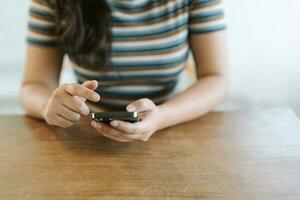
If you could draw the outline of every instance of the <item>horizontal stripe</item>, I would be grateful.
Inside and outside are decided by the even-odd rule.
[[[37,45],[39,46],[50,47],[54,47],[58,45],[58,42],[57,41],[41,40],[34,38],[27,37],[26,41],[31,44]]]
[[[181,49],[176,52],[171,53],[167,55],[167,54],[160,56],[150,55],[138,56],[129,56],[124,58],[122,57],[112,57],[112,61],[113,65],[115,65],[119,67],[132,67],[145,66],[160,67],[179,62],[181,62],[187,58],[189,52],[188,51],[188,46],[185,46],[185,47]]]
[[[44,20],[39,18],[31,17],[29,21],[29,24],[32,24],[36,26],[46,27],[50,27],[54,29],[52,30],[55,30],[55,24],[53,22]]]
[[[220,0],[192,0],[193,2],[189,5],[192,7],[206,7],[213,4],[219,3],[223,2]]]
[[[174,82],[170,82],[163,85],[130,85],[112,86],[104,87],[100,86],[101,91],[108,92],[157,92],[163,90],[163,89],[168,87],[168,88],[173,86],[176,85],[176,81],[172,81]]]
[[[181,44],[168,48],[163,49],[165,48],[155,50],[141,51],[135,51],[135,54],[130,54],[130,52],[121,52],[124,54],[119,54],[116,52],[112,52],[114,53],[113,58],[114,58],[120,61],[121,60],[129,60],[131,59],[136,61],[137,62],[141,62],[146,59],[149,60],[153,59],[154,60],[159,58],[161,62],[164,58],[173,59],[173,57],[175,57],[179,56],[184,53],[189,50],[187,49],[189,48],[185,41],[182,43]]]
[[[205,33],[209,33],[219,31],[224,30],[226,29],[226,25],[220,25],[218,26],[206,28],[202,28],[196,29],[198,28],[190,29],[190,34],[194,34]]]
[[[166,87],[160,90],[156,90],[152,91],[146,90],[139,91],[133,90],[113,91],[107,91],[100,89],[95,91],[101,94],[101,97],[106,98],[106,97],[110,98],[119,99],[125,98],[126,99],[131,99],[136,98],[134,99],[145,98],[153,98],[158,96],[162,96],[166,95],[172,91],[176,85],[175,84],[171,86],[173,87]]]
[[[33,8],[39,9],[41,11],[50,13],[54,14],[55,12],[54,8],[52,7],[50,3],[42,0],[31,0],[31,4],[30,7]]]
[[[188,32],[186,31],[182,31],[184,32],[179,32],[179,33],[170,37],[164,38],[160,38],[148,41],[133,41],[127,42],[129,41],[121,42],[116,42],[112,44],[112,51],[113,53],[132,52],[151,51],[161,51],[163,50],[175,48],[184,43],[186,43]]]
[[[138,86],[136,87],[143,86],[160,86],[165,87],[163,86],[168,85],[174,82],[177,82],[178,77],[172,77],[170,78],[161,79],[143,80],[113,80],[105,81],[97,80],[99,86],[107,88],[119,86]],[[94,80],[92,79],[87,77],[81,76],[77,76],[77,81],[80,83],[82,83],[89,80]]]
[[[55,27],[53,26],[47,26],[39,24],[34,24],[36,23],[29,22],[28,27],[33,30],[35,30],[42,33],[50,34],[54,34],[55,32]]]
[[[160,47],[162,48],[157,47],[152,49],[148,48],[149,49],[136,50],[138,49],[132,49],[128,51],[124,50],[120,51],[112,51],[112,56],[118,57],[137,56],[144,56],[148,55],[155,56],[159,56],[170,53],[175,52],[181,49],[185,46],[186,46],[186,42],[184,41],[177,41],[179,42],[171,45],[173,46],[165,47]]]
[[[124,35],[125,33],[125,35],[134,37],[137,36],[153,34],[157,34],[162,33],[168,30],[180,27],[181,26],[187,25],[188,21],[188,13],[185,13],[181,15],[176,17],[177,18],[172,18],[168,20],[163,23],[151,25],[146,25],[143,27],[113,27],[112,29],[112,33],[117,36]]]
[[[114,11],[112,13],[112,19],[115,24],[118,25],[118,23],[123,24],[130,25],[131,23],[135,23],[143,25],[144,24],[149,24],[150,22],[157,21],[161,19],[165,19],[167,17],[169,18],[176,15],[187,11],[188,8],[186,3],[182,3],[182,0],[178,0],[174,1],[168,2],[167,3],[154,8],[146,12],[136,13],[130,13],[130,14],[122,12]],[[152,14],[155,13],[155,15]]]
[[[33,30],[30,30],[30,28],[27,34],[28,37],[33,38],[40,40],[47,41],[47,40],[50,41],[58,41],[58,38],[54,35],[47,35],[43,33],[37,32]]]
[[[131,75],[121,76],[116,74],[116,75],[97,76],[93,75],[83,74],[78,71],[74,71],[77,76],[85,77],[86,79],[90,80],[109,81],[131,80],[140,80],[142,81],[147,80],[164,79],[168,79],[170,78],[175,79],[184,69],[185,68],[180,68],[176,71],[171,73],[165,74],[148,74],[150,73],[143,75]]]
[[[189,27],[189,31],[193,33],[203,33],[215,31],[222,30],[226,28],[226,24],[225,24],[224,20],[215,20],[217,21],[203,23],[199,24],[198,23],[192,24]]]
[[[127,37],[126,35],[122,37],[118,37],[117,35],[113,35],[113,42],[121,42],[128,41],[132,42],[137,41],[149,41],[158,39],[162,39],[167,38],[173,35],[183,31],[187,31],[187,25],[183,25],[185,26],[179,26],[173,29],[171,29],[167,31],[160,33],[145,35],[138,37],[130,37],[132,36]]]
[[[49,21],[54,21],[54,16],[52,12],[45,11],[34,7],[31,7],[29,12],[35,16],[41,17],[43,19]]]
[[[136,99],[122,99],[106,98],[102,96],[101,100],[99,102],[100,104],[113,105],[118,105],[125,106],[129,104]],[[168,100],[176,95],[176,94],[174,91],[166,96],[160,97],[148,98],[150,99],[155,103],[158,104],[160,104]],[[148,97],[141,97],[143,98],[147,98]],[[101,94],[100,95],[101,97]]]
[[[157,3],[159,3],[162,1],[160,0],[141,1],[138,5],[136,1],[135,4],[133,4],[129,3],[127,4],[123,4],[122,1],[112,0],[107,0],[107,1],[113,8],[118,9],[122,9],[126,10],[129,9],[133,11],[134,12],[138,12],[140,10],[145,9],[145,7],[148,7]]]
[[[126,76],[130,75],[137,76],[145,74],[166,74],[171,73],[175,71],[178,71],[178,69],[183,68],[185,67],[186,63],[186,61],[182,61],[184,62],[181,62],[176,65],[172,65],[172,67],[162,68],[152,68],[136,70],[135,69],[129,70],[131,69],[126,68],[126,70],[121,71],[117,69],[113,68],[113,69],[108,68],[107,70],[102,69],[97,71],[89,69],[90,68],[85,68],[78,66],[75,65],[73,66],[74,70],[75,70],[84,75],[91,76]]]
[[[223,10],[219,9],[221,10],[215,10],[208,12],[198,13],[192,16],[190,16],[190,20],[196,19],[194,20],[199,21],[200,21],[212,19],[216,19],[215,18],[220,16],[224,16],[224,14]]]

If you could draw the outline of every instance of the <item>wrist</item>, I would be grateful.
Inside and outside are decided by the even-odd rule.
[[[157,131],[163,129],[167,127],[168,121],[167,122],[168,118],[168,106],[164,104],[162,104],[158,106],[159,112],[159,118],[157,127]]]

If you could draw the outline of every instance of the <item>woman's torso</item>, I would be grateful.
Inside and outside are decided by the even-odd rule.
[[[97,90],[101,95],[101,100],[98,105],[113,109],[124,109],[126,105],[139,98],[149,98],[157,104],[161,104],[178,93],[174,88],[178,85],[178,76],[184,71],[189,53],[188,36],[190,32],[197,33],[204,33],[224,28],[224,24],[219,22],[223,15],[219,0],[106,0],[112,12],[112,47],[111,60],[112,66],[105,69],[93,69],[73,63],[75,72],[79,82],[94,79],[99,81],[99,86]]]
[[[112,52],[111,57],[112,67],[104,70],[100,70],[96,72],[82,66],[75,66],[74,68],[79,81],[83,82],[90,79],[97,79],[100,83],[99,92],[101,95],[101,104],[116,109],[122,109],[133,100],[146,97],[158,104],[162,103],[175,94],[174,89],[177,83],[179,74],[185,69],[188,52],[188,45],[187,40],[188,32],[187,28],[188,20],[188,6],[189,0],[184,0],[176,1],[172,0],[168,1],[154,0],[133,0],[129,1],[119,0],[107,0],[112,12]]]

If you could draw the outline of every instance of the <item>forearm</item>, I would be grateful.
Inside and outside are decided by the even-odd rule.
[[[188,89],[176,97],[163,104],[159,106],[162,111],[162,122],[159,126],[159,129],[161,129],[181,123],[189,121],[199,117],[205,114],[210,111],[219,103],[225,98],[227,92],[228,84],[227,79],[217,75],[212,75],[204,77],[199,80],[192,86]]]
[[[39,118],[43,119],[42,112],[43,108],[46,103],[50,97],[52,93],[53,89],[43,84],[39,83],[27,83],[22,86],[21,93],[21,101],[23,106],[26,111],[27,114],[33,117]]]

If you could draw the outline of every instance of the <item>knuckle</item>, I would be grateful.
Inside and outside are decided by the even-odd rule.
[[[75,86],[77,85],[71,84],[70,83],[69,90],[71,94],[76,94],[78,92],[78,88]]]
[[[72,103],[77,104],[79,104],[79,100],[78,96],[72,96]]]
[[[147,103],[151,102],[152,101],[148,98],[142,98],[141,100],[142,102]]]
[[[48,111],[45,115],[45,117],[44,117],[46,122],[50,125],[54,125],[55,124],[54,120],[52,116]]]
[[[147,107],[145,106],[147,105],[146,102],[144,100],[140,100],[138,103],[141,108]]]
[[[76,92],[76,84],[72,83],[68,83],[64,85],[64,87],[69,93],[74,94],[72,93]]]
[[[152,101],[148,98],[142,98],[141,100],[145,102],[147,102]]]
[[[58,88],[54,90],[53,93],[53,97],[56,98],[60,96],[60,88]]]
[[[139,103],[141,107],[148,107],[152,105],[154,103],[148,98],[144,98],[140,100]]]
[[[65,83],[61,85],[60,88],[63,88],[65,90],[70,90],[71,88],[71,84],[67,83]]]
[[[144,102],[148,105],[150,106],[154,106],[155,105],[152,100],[151,100],[148,98],[144,98]]]

